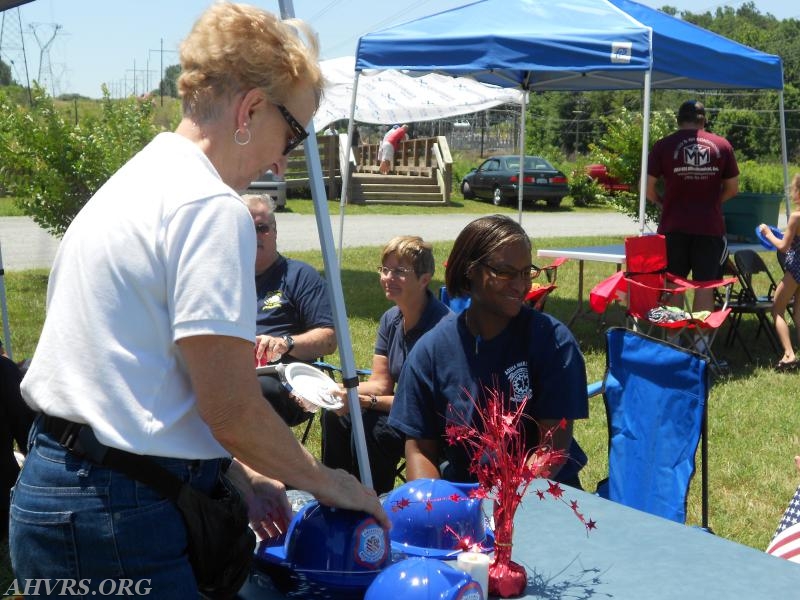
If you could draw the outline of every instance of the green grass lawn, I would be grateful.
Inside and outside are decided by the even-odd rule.
[[[720,338],[716,345],[717,354],[729,362],[733,374],[728,378],[716,381],[711,391],[709,406],[710,525],[717,535],[760,549],[765,548],[786,505],[800,478],[793,465],[793,455],[800,453],[800,413],[797,409],[797,392],[800,373],[777,373],[770,367],[776,359],[763,334],[756,338],[755,320],[745,318],[742,334],[756,360],[749,364],[740,346],[726,347]],[[344,248],[342,280],[356,365],[369,367],[371,360],[378,317],[390,306],[380,291],[374,268],[380,249],[376,247]],[[35,348],[43,319],[47,271],[26,271],[5,273],[15,359],[30,356]],[[602,398],[592,398],[589,419],[577,423],[576,435],[589,456],[589,464],[582,473],[583,486],[590,490],[605,475],[607,434]],[[572,327],[586,357],[589,382],[601,379],[605,364],[603,327],[595,320],[578,320]],[[559,269],[558,288],[548,299],[546,310],[562,320],[567,321],[576,309],[578,264],[568,262]],[[616,237],[554,238],[542,241],[548,247],[595,245],[620,242]],[[585,263],[585,280],[589,286],[614,272],[614,265],[602,263]],[[699,478],[693,484],[690,499],[689,524],[700,524]],[[322,269],[322,257],[318,251],[291,254]],[[448,255],[451,242],[434,243],[436,264],[441,265]],[[313,452],[319,453],[319,431],[316,423],[309,445]],[[622,323],[622,313],[613,307],[608,316],[609,323]],[[779,272],[773,253],[764,253],[773,272]],[[432,289],[439,289],[444,273],[439,269],[432,284]],[[11,577],[7,565],[0,573],[0,587]],[[327,358],[338,363],[338,355]]]
[[[454,193],[448,206],[423,207],[425,214],[450,214],[457,213],[482,215],[492,213],[517,214],[519,208],[515,205],[504,205],[498,208],[486,201],[464,199],[459,193]],[[346,215],[371,214],[383,214],[387,215],[408,214],[420,214],[420,206],[387,204],[383,205],[377,204],[364,205],[356,204],[346,204],[345,211]],[[568,196],[562,202],[561,206],[554,208],[548,207],[541,201],[532,206],[526,203],[524,210],[538,212],[568,213],[576,210],[601,213],[609,210],[608,206],[598,202],[589,206],[574,207],[572,198]],[[314,205],[310,199],[288,198],[284,211],[300,214],[314,214]],[[328,207],[330,215],[338,215],[340,211],[340,202],[336,200],[329,200]]]
[[[22,209],[17,206],[14,202],[14,199],[10,197],[0,197],[0,217],[13,216],[24,216],[25,214]]]

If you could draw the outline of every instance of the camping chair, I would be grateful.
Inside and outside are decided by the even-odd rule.
[[[683,279],[667,272],[666,240],[661,234],[625,238],[626,271],[616,273],[593,288],[590,295],[590,307],[601,315],[611,301],[619,300],[627,304],[627,314],[634,329],[643,329],[648,334],[659,328],[673,340],[708,357],[716,372],[723,373],[723,366],[713,353],[712,348],[715,337],[731,310],[728,306],[732,286],[736,279],[732,277],[720,280],[702,282]],[[723,290],[721,306],[707,315],[693,315],[682,308],[673,306],[676,298],[682,299],[682,305],[686,305],[686,291],[695,292],[702,289]]]
[[[744,315],[755,315],[758,320],[757,339],[763,330],[773,350],[777,353],[783,353],[772,324],[768,317],[772,312],[774,303],[773,298],[777,283],[761,257],[752,250],[745,249],[734,253],[734,259],[740,288],[733,298],[730,304],[731,312],[731,323],[727,338],[728,344],[732,343],[732,338],[739,335],[739,326]],[[747,344],[742,341],[742,345],[748,358],[752,360]]]
[[[556,284],[558,271],[558,267],[569,259],[561,257],[556,259],[548,265],[540,268],[541,273],[545,275],[546,283],[532,282],[531,288],[526,295],[525,300],[527,304],[536,310],[540,311],[544,310],[545,303],[549,295],[557,286]],[[450,298],[448,294],[445,286],[441,286],[439,292],[439,299],[454,312],[459,313],[466,309],[470,303],[470,298],[466,297]]]
[[[462,296],[451,298],[447,291],[446,286],[442,285],[439,290],[439,300],[457,314],[462,312],[469,307],[471,298],[468,296]]]
[[[541,268],[542,273],[545,275],[546,283],[533,282],[531,288],[527,294],[525,299],[528,304],[533,308],[540,311],[544,311],[545,302],[550,294],[557,286],[558,268],[569,259],[560,256],[554,260],[551,264]]]
[[[329,375],[332,379],[342,381],[342,369],[321,359],[313,363],[314,366]],[[405,474],[406,462],[403,458],[398,464],[395,473],[395,478],[405,482],[406,480]],[[364,381],[368,379],[371,374],[371,369],[356,369],[356,374],[360,381]],[[303,444],[310,431],[311,425],[313,422],[313,416],[308,425],[307,424],[302,440]]]
[[[598,494],[608,499],[676,522],[685,523],[689,487],[696,470],[695,455],[701,438],[701,477],[702,527],[708,529],[707,438],[708,359],[694,352],[622,327],[612,327],[606,333],[606,370],[602,388],[608,423],[608,478],[598,485]]]

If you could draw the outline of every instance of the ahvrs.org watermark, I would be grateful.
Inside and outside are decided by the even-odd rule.
[[[151,579],[134,580],[130,579],[105,579],[95,583],[90,579],[44,579],[14,580],[5,592],[5,596],[21,595],[25,598],[40,596],[83,596],[87,595],[98,596],[148,596],[151,591]]]

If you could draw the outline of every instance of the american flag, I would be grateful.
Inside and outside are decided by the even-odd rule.
[[[766,550],[767,553],[795,562],[800,563],[800,487],[799,485],[793,497],[784,513],[773,538]]]

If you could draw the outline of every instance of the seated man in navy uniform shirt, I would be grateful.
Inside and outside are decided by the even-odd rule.
[[[244,199],[253,217],[257,235],[257,249],[255,271],[257,295],[257,356],[263,353],[269,363],[311,362],[322,356],[334,353],[337,345],[333,319],[325,281],[311,265],[282,256],[277,250],[277,230],[272,201],[268,195],[244,195]],[[263,394],[288,425],[295,426],[311,417],[274,375],[259,375]]]

